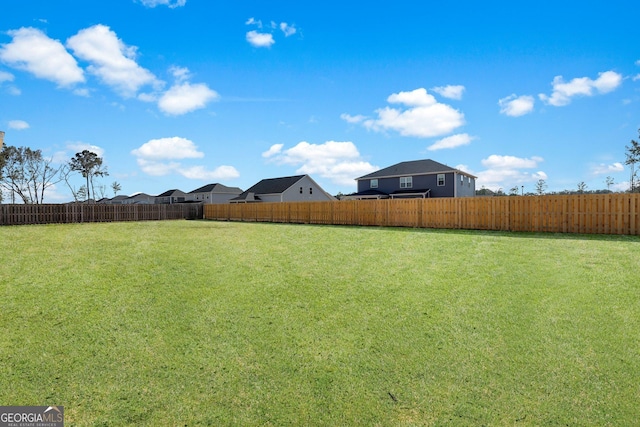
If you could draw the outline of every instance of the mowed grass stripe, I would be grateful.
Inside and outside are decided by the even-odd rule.
[[[640,391],[640,280],[640,240],[636,237],[608,237],[236,223],[197,221],[152,222],[0,227],[0,329],[0,403],[4,405],[64,405],[68,425],[632,425],[638,420]]]

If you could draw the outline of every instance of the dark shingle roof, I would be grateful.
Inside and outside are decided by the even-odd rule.
[[[188,194],[205,193],[215,192],[218,193],[229,193],[227,192],[236,193],[240,193],[241,189],[237,187],[228,187],[224,185],[217,183],[211,183],[213,184],[208,184],[192,191]]]
[[[463,172],[456,169],[430,159],[424,159],[426,160],[408,161],[399,163],[358,178],[356,180],[387,177],[427,174],[450,172]]]
[[[279,178],[263,179],[232,200],[245,200],[249,193],[254,193],[256,196],[260,194],[277,194],[282,193],[304,177],[306,175],[299,175],[295,176],[285,177]]]
[[[172,190],[168,190],[161,194],[155,197],[167,197],[172,196],[175,192],[179,192],[183,193],[180,190],[176,189],[170,189]]]

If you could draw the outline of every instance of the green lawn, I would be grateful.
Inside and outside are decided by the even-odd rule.
[[[616,237],[212,222],[206,221],[152,222],[0,227],[0,405],[64,405],[67,426],[326,425],[515,425],[521,426],[594,425],[637,425],[640,414],[640,238]]]

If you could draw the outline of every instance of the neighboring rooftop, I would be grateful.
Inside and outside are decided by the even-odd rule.
[[[188,194],[205,193],[209,193],[213,192],[218,193],[239,193],[243,191],[237,187],[229,187],[222,184],[216,183],[211,183],[213,184],[208,184],[199,188],[189,192]]]
[[[231,200],[244,200],[249,193],[252,193],[256,195],[263,194],[277,194],[282,193],[304,177],[306,175],[296,175],[298,176],[283,177],[279,178],[263,179],[245,191],[236,198]]]
[[[402,176],[424,174],[432,174],[450,172],[456,172],[475,178],[475,176],[463,171],[429,159],[424,160],[408,161],[398,163],[358,178],[356,180],[375,178]]]

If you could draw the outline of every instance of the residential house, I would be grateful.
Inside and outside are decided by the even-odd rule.
[[[430,159],[422,160],[401,162],[361,177],[356,178],[358,191],[344,198],[351,199],[409,198],[457,197],[475,197],[475,182],[477,177],[469,173],[437,162]]]
[[[156,196],[152,196],[145,193],[138,193],[128,197],[127,199],[123,200],[123,204],[154,204]]]
[[[243,192],[239,187],[228,187],[218,183],[214,183],[203,186],[190,192],[186,196],[186,201],[203,202],[209,204],[217,204],[226,203],[231,199],[238,196]]]
[[[332,201],[336,199],[325,191],[308,175],[299,175],[295,176],[266,179],[260,181],[238,196],[230,200],[230,203],[271,202],[317,201]]]
[[[180,190],[176,189],[172,189],[165,192],[159,195],[154,198],[154,204],[165,204],[184,203],[186,199],[186,194]]]
[[[128,197],[124,195],[119,195],[112,198],[103,198],[97,201],[98,204],[123,204],[124,202]]]

